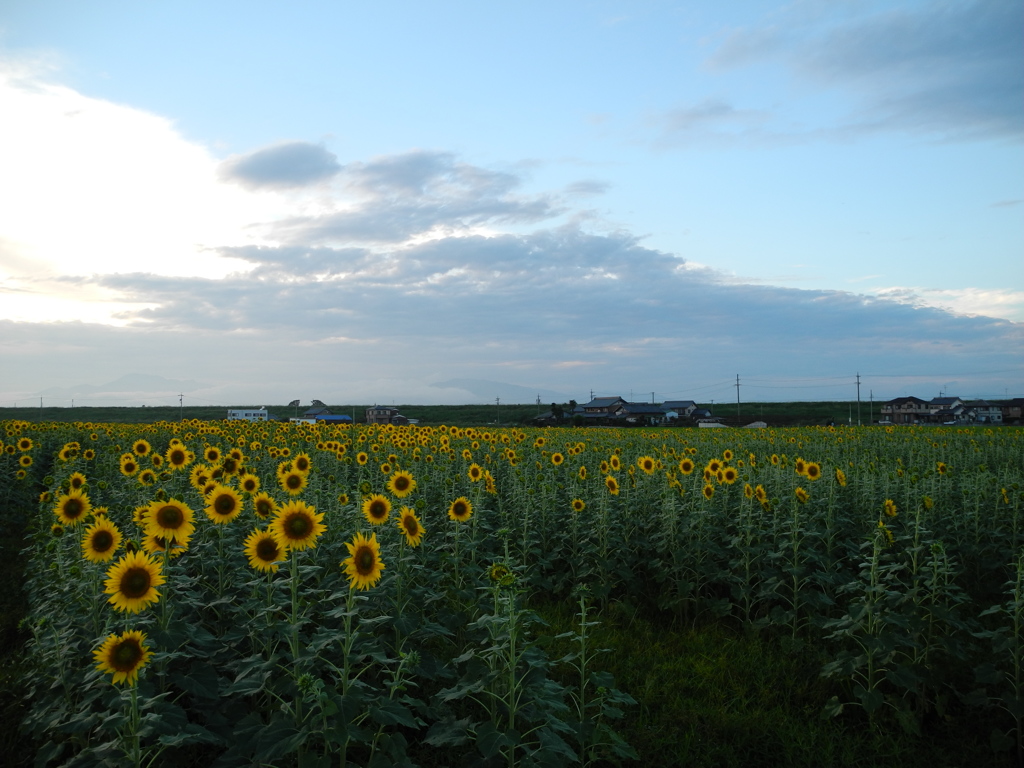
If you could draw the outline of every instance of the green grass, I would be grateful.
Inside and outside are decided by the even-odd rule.
[[[632,695],[638,702],[614,728],[639,753],[641,765],[704,768],[806,767],[811,768],[877,766],[948,768],[970,765],[1010,765],[1008,755],[1002,764],[988,746],[989,724],[969,710],[927,723],[920,737],[904,732],[894,718],[879,717],[873,727],[861,711],[849,707],[839,718],[821,718],[821,713],[832,694],[849,698],[850,694],[818,675],[824,660],[810,647],[791,647],[767,634],[747,633],[720,622],[693,627],[674,627],[654,617],[636,615],[622,604],[612,604],[593,631],[593,647],[615,649],[599,657],[599,667],[614,674],[616,687]],[[551,636],[573,629],[575,607],[557,603],[542,607],[539,613],[548,623]],[[548,651],[554,659],[572,650],[567,641],[557,641]]]

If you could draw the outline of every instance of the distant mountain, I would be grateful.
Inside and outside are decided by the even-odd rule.
[[[467,392],[485,401],[490,402],[497,398],[508,404],[525,404],[534,403],[539,395],[542,404],[549,404],[553,402],[565,403],[576,396],[545,389],[535,389],[518,385],[479,379],[461,378],[430,384],[434,388],[458,390],[462,392]],[[456,397],[452,402],[461,402],[462,397]]]
[[[93,396],[100,394],[107,395],[139,395],[143,396],[174,395],[206,388],[207,385],[191,380],[174,380],[155,375],[143,374],[128,374],[101,385],[83,384],[67,387],[52,387],[41,391],[40,394],[45,397],[64,399]]]

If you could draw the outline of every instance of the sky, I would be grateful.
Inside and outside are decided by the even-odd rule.
[[[437,404],[552,401],[616,395],[632,400],[765,401],[856,399],[881,401],[904,395],[1000,399],[1024,395],[1024,8],[1019,0],[632,2],[255,2],[4,0],[0,16],[0,407],[42,401],[49,405],[268,404],[290,402]]]

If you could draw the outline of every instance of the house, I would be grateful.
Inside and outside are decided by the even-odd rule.
[[[1020,424],[1022,421],[1022,411],[1024,411],[1024,398],[1016,398],[1009,400],[1005,400],[998,403],[1002,416],[1002,423],[1007,424],[1007,423]]]
[[[380,406],[376,405],[365,410],[367,424],[407,424],[408,420],[404,417],[400,415],[398,408],[394,407]]]
[[[587,423],[608,423],[613,417],[615,409],[628,403],[622,397],[601,397],[595,398],[582,406],[582,415]]]
[[[698,406],[693,400],[670,400],[662,403],[662,408],[667,412],[672,411],[677,413],[679,418],[690,418],[693,412]]]
[[[982,399],[983,400],[969,401],[966,403],[966,407],[973,412],[973,420],[977,423],[1000,425],[1003,423],[1003,413],[1000,406]]]
[[[257,409],[253,408],[247,409],[229,409],[227,413],[227,420],[264,421],[268,420],[269,416],[267,409],[264,406]]]
[[[319,417],[332,415],[330,410],[326,407],[322,405],[314,405],[304,412],[303,417],[307,419],[315,419]]]
[[[894,398],[881,406],[882,421],[888,421],[894,424],[914,424],[927,419],[931,411],[927,402],[920,398],[912,396]]]
[[[631,425],[656,425],[664,421],[665,411],[662,406],[652,404],[622,403],[615,406],[612,414],[613,418],[619,419]]]

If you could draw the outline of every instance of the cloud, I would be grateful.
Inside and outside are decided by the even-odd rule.
[[[231,156],[220,165],[221,178],[241,184],[251,189],[266,188],[283,189],[306,186],[324,181],[338,174],[341,168],[336,156],[322,146],[300,141],[277,144],[242,155]]]
[[[802,82],[827,90],[843,92],[853,99],[854,106],[845,118],[827,130],[811,132],[810,136],[847,137],[883,131],[903,131],[945,140],[1024,140],[1024,69],[1020,65],[1024,42],[1019,32],[1024,25],[1024,5],[1012,0],[969,0],[913,4],[872,12],[852,12],[844,5],[794,4],[761,25],[730,30],[706,62],[716,72],[781,63]]]
[[[450,153],[417,150],[346,165],[338,177],[349,196],[346,204],[341,201],[329,211],[287,218],[266,229],[267,237],[287,244],[330,245],[353,243],[401,243],[413,237],[427,234],[436,229],[465,232],[481,226],[533,223],[556,217],[567,210],[551,195],[522,196],[515,193],[521,181],[516,176],[460,162]]]

